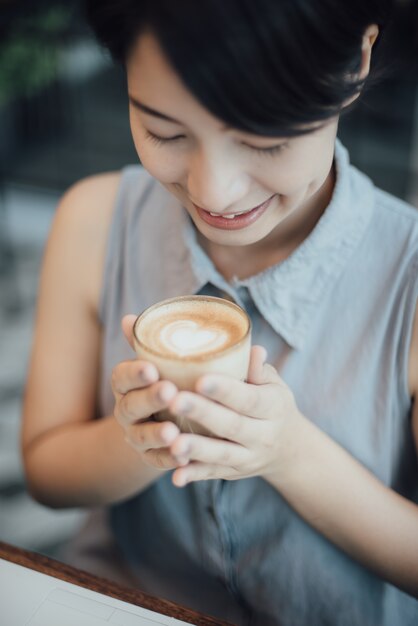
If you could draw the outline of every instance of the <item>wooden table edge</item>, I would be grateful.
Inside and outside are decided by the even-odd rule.
[[[73,567],[41,554],[23,549],[0,541],[0,558],[13,563],[45,574],[53,577],[134,605],[149,610],[159,612],[167,616],[175,618],[197,626],[233,626],[232,624],[213,617],[203,615],[173,602],[152,596],[140,591],[121,586],[107,579],[99,577]]]

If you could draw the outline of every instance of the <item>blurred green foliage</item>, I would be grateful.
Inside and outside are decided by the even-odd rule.
[[[73,18],[73,6],[56,5],[45,8],[41,11],[31,14],[25,11],[25,15],[18,16],[12,23],[7,36],[2,38],[0,45],[0,105],[13,100],[18,97],[30,97],[52,82],[57,77],[59,54]]]

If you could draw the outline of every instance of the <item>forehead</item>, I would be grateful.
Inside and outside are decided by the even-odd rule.
[[[160,46],[158,41],[152,33],[147,32],[139,36],[130,53],[126,64],[129,94],[135,99],[170,116],[185,122],[191,117],[200,116],[206,123],[211,122],[221,128],[224,124],[203,107],[186,86],[170,63]]]

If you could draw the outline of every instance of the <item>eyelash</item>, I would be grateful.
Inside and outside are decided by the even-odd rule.
[[[264,155],[274,156],[283,151],[287,144],[285,143],[280,145],[263,148],[256,147],[243,143],[242,145],[259,154]],[[150,140],[154,143],[159,146],[185,138],[185,135],[179,135],[172,137],[168,138],[164,138],[157,135],[146,130],[146,138]]]

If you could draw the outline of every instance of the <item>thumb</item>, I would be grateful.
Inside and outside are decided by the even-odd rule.
[[[132,314],[128,314],[123,317],[121,322],[121,326],[124,334],[132,349],[134,349],[133,338],[133,327],[136,320],[137,316]]]
[[[247,379],[247,382],[252,384],[259,385],[271,383],[276,383],[280,381],[280,378],[275,368],[271,365],[265,363],[267,356],[267,352],[265,348],[258,345],[256,345],[251,348],[250,360]]]

